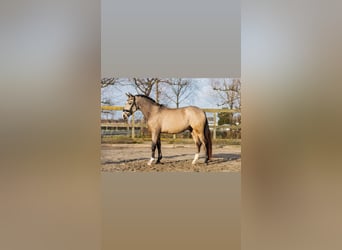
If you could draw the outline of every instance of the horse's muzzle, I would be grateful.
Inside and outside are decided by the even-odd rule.
[[[126,120],[129,118],[130,114],[129,112],[125,111],[123,111],[122,116],[123,119]]]

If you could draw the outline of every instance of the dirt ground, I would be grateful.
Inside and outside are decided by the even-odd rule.
[[[121,172],[125,171],[136,172],[239,172],[241,169],[241,146],[237,145],[213,146],[213,157],[208,164],[204,164],[205,156],[204,152],[201,152],[199,159],[195,165],[190,164],[192,161],[196,152],[195,145],[169,144],[162,144],[162,150],[163,158],[160,164],[153,164],[149,167],[147,163],[151,155],[151,148],[150,143],[146,143],[142,144],[102,144],[101,149],[101,170],[108,172]]]

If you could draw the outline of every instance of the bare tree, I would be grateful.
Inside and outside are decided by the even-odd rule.
[[[127,80],[125,78],[109,77],[105,77],[101,79],[101,104],[104,105],[115,105],[119,97],[121,91],[120,90],[121,86],[123,86]]]
[[[218,100],[217,105],[229,109],[236,109],[239,111],[235,113],[219,113],[219,124],[224,124],[241,123],[241,116],[240,112],[241,108],[241,84],[240,79],[213,79],[211,83],[212,88],[215,92],[216,96]]]
[[[102,78],[101,81],[101,88],[103,88],[111,85],[115,85],[115,84],[120,82],[120,78],[110,77],[112,78]]]
[[[240,109],[241,107],[241,84],[240,79],[216,79],[211,82],[212,89],[216,92],[216,96],[218,97],[218,101],[217,105],[220,106],[231,109]]]
[[[176,108],[179,108],[180,104],[189,98],[193,92],[194,88],[194,87],[193,83],[191,79],[173,78],[162,80],[167,84],[168,88],[167,90],[163,92],[163,95],[170,101],[175,104]]]
[[[161,80],[158,78],[133,78],[133,85],[138,93],[146,95],[146,96],[150,96],[153,88],[155,85],[157,86]],[[158,97],[158,96],[159,95],[155,96]],[[157,99],[156,101],[158,101]]]

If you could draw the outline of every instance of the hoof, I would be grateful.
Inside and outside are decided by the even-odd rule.
[[[148,161],[147,165],[151,166],[154,160],[154,158],[151,158],[149,162]]]
[[[196,153],[194,158],[192,162],[192,165],[196,164],[197,161],[199,157],[199,153]]]

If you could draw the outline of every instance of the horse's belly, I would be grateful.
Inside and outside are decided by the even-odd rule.
[[[189,125],[185,123],[180,123],[175,122],[171,123],[163,123],[161,130],[161,132],[166,133],[178,133],[182,132],[187,129],[188,129]]]

